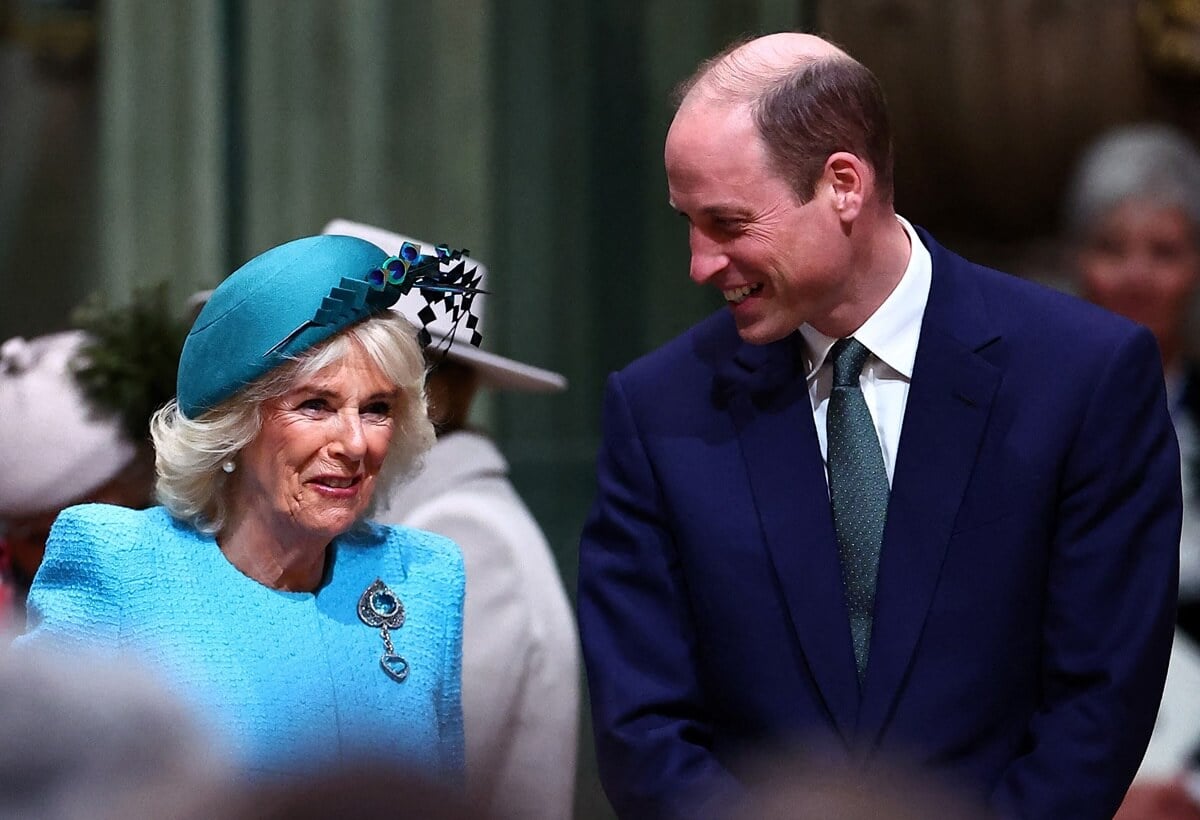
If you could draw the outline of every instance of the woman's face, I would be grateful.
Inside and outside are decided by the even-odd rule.
[[[353,345],[347,358],[296,384],[288,394],[264,404],[262,430],[256,439],[239,453],[232,491],[231,517],[282,540],[319,538],[326,542],[348,530],[363,515],[373,495],[375,483],[391,441],[400,394],[357,345]]]
[[[1147,326],[1157,337],[1166,354],[1172,353],[1189,309],[1189,300],[1200,279],[1200,251],[1191,221],[1182,209],[1133,199],[1113,208],[1098,221],[1095,229],[1080,249],[1078,261],[1085,296],[1102,306]]]

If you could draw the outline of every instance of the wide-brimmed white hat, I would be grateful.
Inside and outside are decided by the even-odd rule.
[[[546,393],[566,390],[568,380],[562,374],[513,360],[472,346],[460,334],[448,348],[447,358],[468,364],[477,370],[484,385],[494,388]],[[343,219],[334,219],[323,228],[322,233],[357,237],[371,242],[389,254],[397,254],[403,242],[411,242],[419,246],[423,254],[435,255],[436,251],[433,245],[376,227]],[[423,296],[414,290],[400,298],[393,308],[418,325],[417,314],[426,304]],[[453,329],[452,320],[444,315],[426,326],[434,346],[444,346]],[[476,329],[482,331],[485,312],[486,294],[475,294],[471,312],[480,319]],[[481,287],[487,289],[487,269],[477,260],[467,257],[468,267],[475,266],[482,277]]]
[[[86,399],[74,377],[73,366],[87,337],[82,331],[69,331],[29,339],[14,337],[0,345],[0,468],[0,516],[18,517],[56,510],[81,500],[116,477],[135,458],[136,448],[122,432],[117,416],[97,412]]]

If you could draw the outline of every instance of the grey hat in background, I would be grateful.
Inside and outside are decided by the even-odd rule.
[[[482,384],[491,388],[542,393],[561,392],[567,388],[567,379],[562,374],[513,360],[475,347],[459,339],[448,347],[447,358],[471,366],[479,373]],[[404,242],[412,242],[420,247],[422,253],[435,254],[433,245],[376,227],[343,219],[334,219],[323,228],[322,233],[357,237],[371,242],[389,254],[396,254]],[[417,315],[426,303],[422,295],[414,290],[400,298],[393,308],[420,327]],[[453,329],[453,324],[449,317],[441,316],[427,326],[434,347],[443,348]],[[480,293],[474,296],[473,312],[480,320],[477,330],[482,331],[486,312],[486,294]],[[483,276],[481,286],[486,291],[488,285],[486,266],[468,257],[468,264],[477,266],[477,271]],[[488,339],[483,333],[485,345]]]
[[[124,820],[128,818],[166,818],[186,820],[223,816],[213,811],[233,785],[235,773],[222,740],[207,730],[198,713],[177,698],[164,681],[132,655],[104,655],[86,650],[83,637],[73,644],[50,648],[31,644],[8,648],[5,634],[0,635],[0,755],[0,820]]]
[[[15,337],[0,344],[0,465],[0,516],[19,517],[55,510],[78,501],[108,483],[133,461],[138,449],[122,432],[120,419],[113,414],[97,412],[86,399],[73,374],[76,360],[88,336],[80,331],[68,331],[29,339]]]
[[[1109,210],[1129,200],[1140,199],[1156,206],[1181,208],[1195,226],[1200,226],[1200,150],[1190,136],[1177,127],[1163,123],[1138,123],[1114,128],[1103,133],[1087,147],[1076,164],[1066,190],[1063,215],[1066,228],[1077,237],[1093,229]]]

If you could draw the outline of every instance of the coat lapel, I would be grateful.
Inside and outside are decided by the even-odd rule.
[[[962,276],[956,268],[969,264],[940,249],[927,234],[922,237],[933,256],[933,282],[923,322],[904,420],[882,546],[870,656],[858,726],[859,737],[866,742],[882,734],[903,684],[933,599],[955,518],[971,477],[1002,371],[980,354],[998,340],[991,330],[983,302],[969,278]]]
[[[853,733],[859,702],[857,681],[823,462],[819,450],[797,333],[781,342],[764,346],[745,345],[714,382],[719,401],[726,403],[736,425],[762,531],[789,612],[812,675],[834,725],[849,743]]]

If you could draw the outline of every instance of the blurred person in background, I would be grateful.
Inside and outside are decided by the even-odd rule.
[[[176,397],[151,422],[161,505],[141,512],[97,504],[68,508],[57,518],[28,598],[29,627],[14,649],[44,646],[136,652],[202,714],[246,776],[256,779],[308,772],[367,756],[453,782],[461,778],[463,751],[460,681],[463,569],[459,550],[444,536],[365,520],[377,488],[411,470],[435,438],[424,404],[424,364],[415,329],[390,308],[405,290],[424,288],[437,308],[449,290],[468,302],[474,282],[452,254],[422,257],[410,246],[393,257],[367,241],[347,236],[315,236],[287,242],[248,261],[215,289],[186,337],[179,363]]]
[[[89,501],[144,507],[151,502],[153,491],[152,457],[124,435],[119,419],[96,409],[84,394],[72,370],[88,337],[81,331],[68,331],[30,339],[12,338],[0,346],[0,462],[5,466],[0,472],[0,565],[12,622],[20,619],[19,611],[41,561],[53,520],[64,507]]]
[[[746,777],[746,794],[725,820],[924,820],[1000,820],[977,800],[973,800],[925,770],[921,770],[895,762],[878,762],[866,774],[856,767],[832,765],[826,758],[811,751],[776,754],[751,767]]]
[[[102,657],[86,652],[57,653],[49,650],[10,652],[5,642],[0,653],[0,820],[125,820],[129,818],[205,818],[207,807],[224,798],[230,770],[222,750],[200,727],[193,713],[150,673],[127,658]]]
[[[1200,152],[1186,134],[1163,124],[1136,124],[1117,128],[1100,136],[1081,156],[1068,187],[1064,217],[1080,291],[1089,300],[1143,324],[1154,333],[1161,351],[1171,414],[1181,449],[1184,502],[1177,626],[1163,701],[1145,759],[1118,817],[1124,820],[1183,818],[1200,819],[1200,634],[1200,364],[1187,356],[1188,321],[1200,275]]]
[[[506,820],[474,802],[460,790],[402,767],[373,760],[360,760],[317,772],[299,781],[264,783],[232,791],[223,802],[207,804],[209,815],[195,819],[219,818],[223,820],[340,820],[344,818],[413,818],[417,820]]]
[[[42,558],[52,522],[63,508],[90,501],[140,509],[153,504],[154,462],[148,425],[152,413],[174,395],[177,363],[186,327],[169,311],[164,287],[139,289],[127,305],[112,307],[95,298],[74,316],[75,329],[29,339],[14,337],[0,345],[0,474],[0,624],[24,624],[23,602]]]
[[[575,622],[552,551],[542,531],[508,478],[508,463],[490,438],[469,425],[472,408],[481,388],[548,394],[566,389],[564,376],[460,343],[448,344],[453,328],[447,317],[426,326],[432,337],[426,351],[431,416],[438,436],[420,471],[381,501],[376,520],[420,528],[451,537],[463,551],[466,573],[463,651],[463,708],[466,738],[468,781],[473,798],[502,816],[527,820],[565,820],[572,812],[578,734],[580,657]],[[324,233],[357,235],[393,253],[411,239],[378,228],[337,219],[324,228]],[[393,307],[413,320],[423,307],[423,299],[410,292]],[[483,322],[483,296],[477,296],[472,311]],[[481,287],[487,289],[486,271],[480,265]]]

